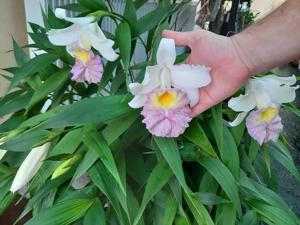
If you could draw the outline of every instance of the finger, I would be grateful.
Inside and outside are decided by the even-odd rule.
[[[190,48],[190,44],[192,37],[192,32],[177,32],[169,30],[164,30],[163,34],[161,35],[165,38],[167,38],[174,39],[175,41],[176,46],[189,46]]]

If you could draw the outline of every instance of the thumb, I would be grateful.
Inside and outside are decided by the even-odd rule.
[[[190,48],[190,43],[192,39],[192,32],[177,32],[169,30],[164,30],[164,31],[162,35],[165,39],[166,38],[174,39],[177,46],[189,46]]]

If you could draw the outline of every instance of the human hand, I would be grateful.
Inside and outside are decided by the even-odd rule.
[[[190,32],[184,32],[164,31],[163,37],[174,39],[177,46],[188,46],[191,50],[190,56],[186,59],[185,63],[195,65],[199,64],[207,66],[211,68],[212,81],[210,85],[201,88],[200,99],[199,103],[192,109],[193,116],[196,116],[201,113],[222,101],[231,96],[243,85],[245,81],[249,79],[250,73],[246,65],[239,56],[238,47],[231,38],[218,35],[208,31],[202,30],[197,30]]]

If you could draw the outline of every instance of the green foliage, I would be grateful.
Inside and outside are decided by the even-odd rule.
[[[13,40],[13,49],[17,67],[4,69],[12,74],[7,79],[11,82],[10,91],[0,99],[0,115],[8,118],[6,122],[0,125],[1,148],[8,151],[0,162],[0,215],[20,196],[9,191],[14,176],[29,150],[46,142],[52,142],[46,159],[38,172],[30,182],[28,191],[30,197],[17,222],[27,215],[33,215],[26,225],[65,225],[69,224],[98,225],[110,224],[115,225],[214,225],[258,225],[263,223],[278,225],[291,225],[300,224],[298,218],[275,190],[277,190],[275,173],[272,169],[273,160],[278,161],[300,182],[300,176],[283,137],[277,143],[260,147],[245,131],[245,123],[235,128],[228,128],[224,122],[229,109],[222,103],[194,119],[184,134],[176,139],[153,137],[146,130],[140,115],[140,110],[131,109],[127,104],[131,97],[126,85],[131,82],[143,80],[146,67],[155,63],[155,56],[163,30],[169,27],[173,16],[181,11],[189,2],[185,1],[179,4],[166,0],[159,1],[154,9],[141,16],[138,10],[146,4],[145,0],[127,0],[122,14],[115,13],[110,1],[96,0],[80,0],[76,3],[65,5],[64,8],[82,15],[94,14],[102,25],[104,17],[116,23],[116,29],[114,33],[103,32],[115,42],[114,46],[120,57],[114,62],[104,62],[104,72],[102,80],[99,84],[79,84],[70,80],[70,72],[75,60],[66,52],[65,47],[51,45],[46,34],[51,29],[65,28],[69,23],[55,17],[51,9],[43,13],[44,27],[30,23],[33,32],[29,34],[35,43],[34,47],[45,52],[32,59],[28,57],[20,46]],[[66,161],[74,158],[77,159],[56,178],[50,179],[55,170]],[[77,190],[71,185],[83,176],[88,176],[90,181],[85,188]],[[136,63],[133,57],[138,45],[146,55],[145,60]],[[291,104],[285,104],[286,108],[299,115],[299,110]],[[189,54],[185,53],[177,56],[176,63],[182,62]],[[51,102],[45,113],[40,112],[45,103]]]

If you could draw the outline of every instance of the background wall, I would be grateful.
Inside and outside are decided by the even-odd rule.
[[[0,20],[1,24],[0,41],[0,68],[10,67],[15,65],[14,59],[13,57],[13,53],[8,53],[6,52],[12,49],[12,37],[21,45],[27,44],[26,27],[24,7],[24,2],[21,0],[0,0]],[[0,97],[6,92],[7,88],[7,84],[6,80],[0,77]],[[0,73],[5,73],[1,69]]]
[[[279,6],[284,2],[287,0],[253,0],[252,5],[251,3],[251,8],[256,12],[260,12],[259,16],[256,18],[259,19],[263,17],[270,13],[270,12]]]

